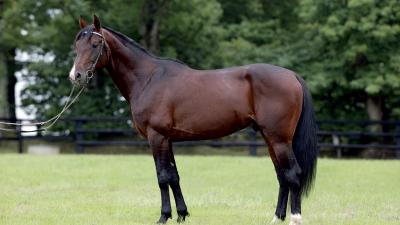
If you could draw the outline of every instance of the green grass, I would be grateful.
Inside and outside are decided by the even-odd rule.
[[[160,200],[152,157],[144,155],[129,156],[66,155],[45,157],[25,155],[6,155],[0,155],[0,224],[41,224],[91,225],[96,224],[153,224],[159,218]],[[241,224],[245,225],[258,224],[268,224],[273,215],[278,189],[272,164],[268,158],[214,156],[210,157],[200,156],[177,156],[177,164],[180,171],[182,188],[191,215],[185,224],[230,225]],[[327,225],[332,224],[380,224],[400,224],[400,161],[334,160],[321,159],[318,165],[317,181],[313,192],[303,203],[303,224]],[[174,210],[173,219],[167,224],[175,224],[176,213]]]

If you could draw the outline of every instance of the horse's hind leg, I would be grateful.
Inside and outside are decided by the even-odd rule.
[[[279,219],[280,220],[284,221],[286,217],[287,204],[288,200],[289,192],[289,188],[288,184],[285,179],[283,171],[276,166],[275,167],[277,177],[279,184],[279,192],[275,215],[271,223],[277,223]]]
[[[290,192],[291,208],[291,220],[290,225],[297,225],[301,224],[300,180],[301,170],[296,160],[292,147],[291,143],[283,142],[277,140],[282,140],[281,138],[277,138],[273,136],[267,137],[269,146],[269,151],[272,159],[274,163],[280,187],[277,206],[273,222],[275,222],[279,219],[284,220],[286,215],[286,211],[289,191]]]
[[[259,108],[274,108],[274,110],[259,110],[256,114],[256,122],[261,131],[261,132],[269,147],[269,153],[274,164],[280,186],[277,206],[273,223],[279,219],[284,220],[286,215],[286,211],[289,192],[291,199],[291,224],[300,224],[300,218],[299,222],[292,223],[294,216],[301,213],[300,198],[300,181],[301,169],[297,162],[292,146],[292,141],[294,133],[300,113],[301,105],[296,104],[280,103],[283,101],[275,101],[272,106],[268,105]]]
[[[273,148],[277,157],[280,168],[283,172],[283,177],[281,174],[281,179],[284,179],[289,188],[290,192],[291,212],[291,218],[290,225],[297,225],[301,224],[301,214],[300,179],[301,170],[298,164],[292,149],[292,144],[273,144]]]

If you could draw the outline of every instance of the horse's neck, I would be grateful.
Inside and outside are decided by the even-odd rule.
[[[110,62],[107,68],[111,75],[114,82],[118,88],[125,99],[132,105],[135,98],[136,99],[143,87],[147,81],[149,76],[156,66],[154,58],[138,49],[137,51],[133,51],[121,43],[114,37],[112,37],[112,40],[107,41],[111,52]]]

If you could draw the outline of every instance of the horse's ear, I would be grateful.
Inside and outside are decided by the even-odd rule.
[[[93,22],[95,30],[95,31],[99,32],[101,28],[101,26],[99,18],[94,14],[93,17]]]
[[[86,21],[83,17],[82,14],[79,19],[79,24],[81,29],[85,28],[87,26],[87,22]]]

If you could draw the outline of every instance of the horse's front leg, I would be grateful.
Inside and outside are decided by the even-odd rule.
[[[171,165],[170,181],[169,179],[171,189],[172,189],[175,200],[178,216],[177,222],[180,223],[185,221],[186,216],[190,215],[189,214],[187,210],[187,207],[185,203],[183,195],[181,190],[180,183],[179,184],[180,179],[176,165],[173,152],[172,149],[172,143],[170,143],[170,167]]]
[[[170,144],[168,139],[161,135],[156,132],[151,132],[148,137],[150,146],[152,150],[155,163],[158,181],[159,186],[161,194],[161,214],[160,218],[157,223],[162,223],[162,224],[166,223],[168,219],[172,217],[171,212],[171,208],[169,192],[169,181],[171,177],[170,174],[170,162],[169,158]]]

